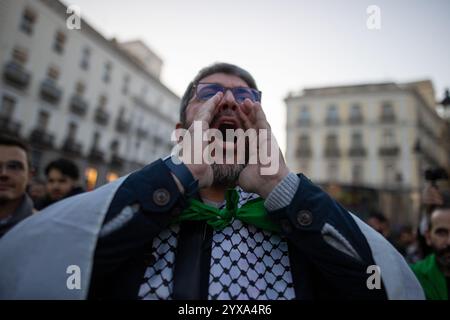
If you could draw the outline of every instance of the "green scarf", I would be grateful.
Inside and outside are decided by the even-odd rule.
[[[436,258],[434,254],[430,254],[424,259],[410,266],[412,269],[424,290],[427,300],[448,300],[446,279],[444,275],[437,265]]]
[[[249,201],[239,208],[238,209],[239,195],[235,189],[228,189],[225,196],[226,202],[225,208],[219,209],[204,203],[196,199],[189,199],[190,204],[173,223],[177,223],[188,220],[193,221],[199,221],[206,220],[206,222],[216,230],[221,230],[230,224],[231,224],[235,217],[245,223],[258,227],[267,231],[280,232],[280,228],[271,221],[270,220],[264,207],[264,200],[261,198],[254,199]]]

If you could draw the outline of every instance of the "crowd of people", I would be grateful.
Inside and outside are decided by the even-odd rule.
[[[446,173],[442,175],[444,181],[439,185],[436,180],[427,181],[422,193],[422,205],[420,219],[417,224],[418,226],[415,231],[411,225],[402,225],[395,231],[391,230],[389,219],[379,212],[372,213],[365,222],[381,234],[402,254],[411,267],[423,288],[427,299],[434,300],[447,300],[450,295],[450,195],[448,183],[448,177]]]
[[[0,164],[1,168],[0,175],[0,238],[8,231],[18,223],[24,219],[56,202],[71,196],[84,192],[79,183],[80,176],[78,167],[73,161],[63,158],[52,161],[45,168],[45,174],[46,182],[35,177],[35,172],[32,167],[28,145],[23,141],[15,137],[4,135],[0,135]]]

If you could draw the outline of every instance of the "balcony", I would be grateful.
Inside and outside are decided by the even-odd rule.
[[[31,144],[36,147],[43,148],[53,148],[54,144],[54,135],[50,134],[44,129],[36,128],[31,133],[29,139]]]
[[[71,112],[80,116],[84,116],[87,112],[88,108],[88,104],[82,97],[78,95],[75,95],[71,98],[70,103],[70,110]]]
[[[379,156],[386,157],[393,157],[398,156],[400,152],[400,148],[397,146],[383,146],[379,148]]]
[[[334,147],[329,147],[325,148],[324,152],[324,156],[327,158],[337,158],[341,156],[341,151],[337,148],[333,146]]]
[[[349,149],[348,156],[351,157],[366,157],[367,153],[366,149],[362,146],[353,146]]]
[[[109,120],[109,113],[103,109],[99,108],[98,107],[95,111],[95,121],[99,124],[105,126],[108,124]]]
[[[21,123],[14,121],[9,117],[2,116],[1,118],[0,116],[0,132],[9,135],[18,137],[20,135]]]
[[[82,144],[78,142],[73,138],[66,138],[62,147],[62,151],[67,154],[73,156],[81,156],[82,154]]]
[[[379,119],[380,122],[383,123],[387,123],[385,124],[391,123],[395,123],[396,121],[396,116],[393,114],[382,114]]]
[[[47,102],[54,105],[58,104],[62,96],[62,89],[61,89],[57,86],[55,81],[51,79],[46,79],[42,82],[41,86],[40,93],[42,99]]]
[[[31,74],[20,64],[16,62],[12,61],[5,64],[4,68],[3,77],[6,83],[18,89],[22,90],[26,89],[31,81]]]
[[[327,126],[328,125],[339,125],[340,123],[340,119],[338,118],[326,118],[325,122]]]
[[[312,149],[309,147],[299,147],[296,151],[296,157],[303,158],[311,158],[312,156]]]
[[[95,146],[93,146],[90,151],[88,157],[90,161],[97,162],[103,162],[105,157],[105,156],[104,152],[97,147]]]
[[[121,133],[125,133],[125,134],[129,132],[130,126],[130,122],[122,118],[117,118],[116,123],[116,130]]]
[[[364,119],[362,115],[358,116],[354,116],[350,117],[348,121],[350,123],[348,124],[355,125],[364,123]]]

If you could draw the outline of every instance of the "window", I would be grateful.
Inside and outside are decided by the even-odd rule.
[[[384,183],[387,185],[389,185],[395,182],[395,167],[393,163],[386,163],[384,166]]]
[[[300,136],[298,141],[297,152],[296,156],[300,157],[304,157],[306,158],[311,156],[312,154],[312,152],[310,144],[310,138],[308,135],[304,134]]]
[[[60,73],[59,68],[54,66],[52,66],[48,68],[47,74],[48,78],[53,80],[56,81],[58,80]]]
[[[381,107],[381,120],[384,121],[394,121],[395,119],[395,114],[394,109],[392,103],[388,102],[384,102]]]
[[[99,97],[98,105],[98,109],[103,110],[105,110],[107,102],[107,97],[104,95],[103,95]]]
[[[352,147],[362,147],[363,145],[363,138],[361,133],[359,132],[354,132],[352,135]]]
[[[112,154],[116,154],[118,153],[120,144],[118,140],[113,140],[111,143],[111,150]]]
[[[363,121],[362,120],[362,116],[361,107],[359,104],[353,104],[350,110],[350,122],[354,123]]]
[[[326,138],[326,147],[332,149],[337,148],[338,140],[337,136],[334,134],[328,134]]]
[[[80,67],[84,70],[88,70],[89,68],[89,63],[91,52],[90,48],[86,47],[85,47],[82,52],[82,58],[80,63]]]
[[[12,57],[13,61],[17,63],[22,65],[26,64],[26,63],[28,59],[28,53],[26,49],[18,47],[17,47],[13,50]]]
[[[76,134],[78,130],[78,125],[76,123],[72,122],[70,122],[68,127],[68,131],[67,136],[68,140],[74,141],[76,137]]]
[[[39,112],[37,120],[37,129],[39,130],[46,131],[46,129],[47,129],[50,117],[50,114],[46,111],[43,110]]]
[[[95,132],[93,138],[93,149],[98,149],[100,142],[101,136],[99,132]]]
[[[24,12],[23,10],[22,18],[20,22],[20,30],[24,32],[25,34],[30,35],[33,33],[33,28],[37,18],[37,15],[35,11],[30,8],[25,8]]]
[[[55,35],[53,47],[54,51],[58,53],[58,54],[62,54],[64,50],[64,46],[66,41],[66,36],[63,32],[59,31],[57,31]]]
[[[109,83],[111,79],[111,75],[112,65],[110,62],[108,62],[104,64],[103,80],[105,83]]]
[[[306,106],[302,107],[299,118],[299,124],[301,125],[305,125],[310,123],[311,121],[311,117],[308,106],[307,108]]]
[[[83,84],[80,80],[76,85],[76,90],[75,88],[77,95],[81,96],[83,95],[85,91],[85,87],[84,82]]]
[[[337,107],[334,105],[333,105],[329,107],[327,113],[326,122],[329,124],[338,124],[339,122],[339,116]]]
[[[122,93],[125,95],[127,95],[129,91],[130,77],[131,76],[127,75],[124,78],[124,80],[122,89]]]
[[[308,135],[301,135],[299,141],[300,139],[300,145],[307,146],[311,145],[310,144],[310,139]]]
[[[12,117],[16,103],[16,100],[12,97],[5,95],[4,95],[2,99],[2,103],[0,111],[0,117],[4,119],[9,119]]]
[[[390,147],[395,145],[396,144],[395,137],[394,133],[392,129],[385,129],[383,133],[383,139],[382,144],[385,146]]]

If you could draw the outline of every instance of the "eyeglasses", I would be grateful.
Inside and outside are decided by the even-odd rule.
[[[221,91],[224,95],[227,90],[231,91],[233,95],[235,100],[239,103],[243,103],[246,98],[250,99],[253,102],[260,102],[261,98],[262,92],[252,88],[244,87],[238,87],[228,88],[216,83],[199,83],[194,86],[196,90],[196,97],[198,100],[205,101],[213,97],[217,93]]]
[[[1,163],[0,161],[0,172],[3,172],[3,170],[15,173],[22,171],[25,169],[25,165],[22,162],[13,160],[12,161],[8,161],[5,163]]]

